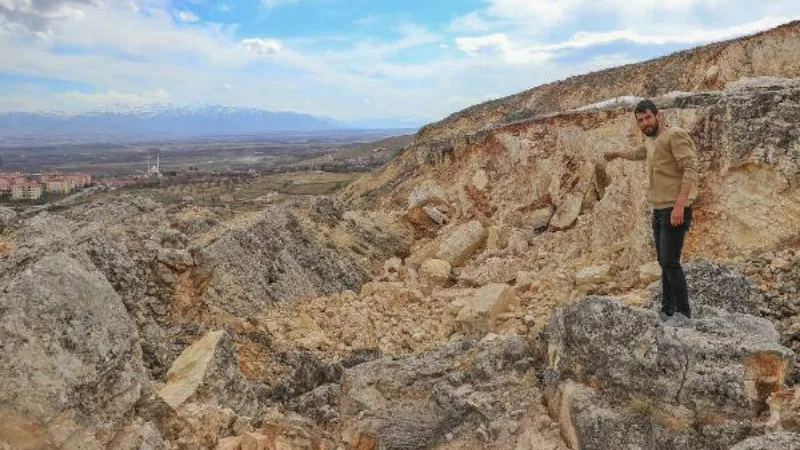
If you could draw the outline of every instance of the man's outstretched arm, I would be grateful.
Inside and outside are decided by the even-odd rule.
[[[631,151],[619,150],[605,153],[604,158],[608,161],[612,161],[618,158],[635,161],[640,160],[645,160],[647,156],[647,152],[645,146],[641,146],[636,149]]]

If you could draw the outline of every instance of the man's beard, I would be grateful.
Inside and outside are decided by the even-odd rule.
[[[643,131],[646,136],[651,137],[655,137],[658,133],[660,125],[660,124],[657,123],[653,126],[649,126]]]

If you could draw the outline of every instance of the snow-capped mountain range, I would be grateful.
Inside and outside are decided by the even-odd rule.
[[[287,131],[319,131],[348,129],[348,125],[329,118],[291,112],[279,112],[250,108],[235,108],[209,105],[194,107],[183,107],[167,105],[118,107],[77,114],[54,112],[10,112],[0,113],[0,138],[27,135],[74,135],[89,134],[111,136],[132,136],[161,138],[166,137],[195,137],[268,134]]]

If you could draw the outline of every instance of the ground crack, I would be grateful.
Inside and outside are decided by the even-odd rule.
[[[675,403],[680,405],[680,397],[684,389],[687,380],[689,365],[689,358],[686,344],[679,338],[677,330],[675,330],[675,339],[682,345],[681,349],[684,357],[683,366],[683,371],[680,386],[675,396]]]

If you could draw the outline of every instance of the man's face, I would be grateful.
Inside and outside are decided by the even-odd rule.
[[[644,111],[646,112],[640,113],[636,113],[635,116],[637,124],[640,129],[646,136],[651,137],[655,137],[658,131],[659,125],[658,116],[654,114],[649,110]]]

